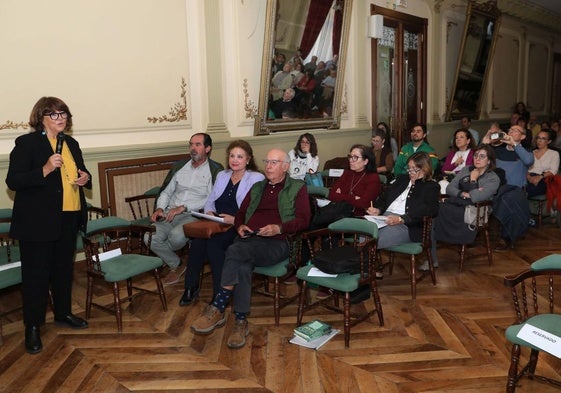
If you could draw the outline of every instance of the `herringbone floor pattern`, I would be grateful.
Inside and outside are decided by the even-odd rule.
[[[521,270],[537,258],[561,251],[561,229],[546,223],[540,229],[533,228],[514,250],[495,254],[495,262],[490,268],[485,257],[468,257],[464,273],[458,274],[457,252],[452,249],[439,249],[440,267],[437,271],[438,284],[434,287],[427,278],[418,284],[416,303],[411,301],[406,259],[399,259],[392,275],[379,282],[385,317],[385,327],[380,327],[375,319],[352,328],[351,347],[345,351],[342,333],[317,351],[302,348],[288,343],[295,324],[296,304],[283,310],[280,327],[274,327],[271,299],[254,295],[248,344],[240,350],[229,350],[225,343],[232,326],[232,319],[221,329],[206,337],[192,335],[188,326],[209,299],[210,280],[206,279],[200,302],[190,307],[178,307],[178,301],[182,293],[182,284],[167,287],[169,310],[163,313],[158,298],[143,294],[124,312],[124,333],[117,334],[114,316],[94,309],[89,329],[76,331],[53,325],[51,313],[42,331],[44,350],[37,356],[28,355],[24,350],[21,311],[17,311],[3,318],[3,345],[0,349],[0,390],[7,392],[299,392],[338,392],[375,393],[412,392],[483,393],[504,391],[511,349],[504,339],[504,330],[514,319],[509,292],[503,287],[502,279],[505,274]],[[77,262],[74,292],[74,312],[84,316],[85,280],[83,263]],[[537,369],[544,375],[561,377],[561,361],[546,355],[541,359]],[[20,304],[18,290],[0,293],[0,312]],[[559,390],[524,378],[518,391],[543,393]],[[314,316],[342,328],[341,316],[318,310]],[[104,296],[108,305],[112,300],[109,288],[98,287],[97,296]],[[286,291],[295,291],[297,286],[290,286]],[[479,247],[468,252],[482,251]]]

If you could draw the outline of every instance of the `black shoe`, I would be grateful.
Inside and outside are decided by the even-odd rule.
[[[186,306],[192,304],[198,297],[200,290],[199,288],[187,288],[184,293],[179,302],[179,306]]]
[[[32,354],[36,354],[42,351],[43,347],[42,342],[40,336],[40,328],[37,326],[25,326],[25,348],[28,353]]]
[[[88,328],[88,324],[87,321],[79,317],[72,314],[69,314],[61,318],[56,318],[55,316],[55,322],[58,324],[64,324],[74,329],[83,329]]]
[[[506,251],[511,248],[513,248],[512,244],[511,243],[503,239],[501,239],[497,244],[494,249],[494,251],[500,251],[498,252]]]

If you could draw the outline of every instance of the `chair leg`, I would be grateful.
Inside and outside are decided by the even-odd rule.
[[[302,323],[303,313],[304,309],[304,305],[306,298],[307,288],[307,284],[305,280],[302,280],[302,282],[300,288],[299,301],[297,315],[297,326],[300,326]]]
[[[415,256],[411,255],[410,261],[411,269],[411,291],[412,299],[415,300],[416,298],[416,275]],[[429,264],[430,266],[430,261]]]
[[[391,252],[389,254],[389,275],[391,276],[393,274],[394,258],[394,254],[395,253]]]
[[[426,254],[429,266],[430,273],[433,286],[434,285],[436,285],[436,273],[433,260],[432,255],[430,248],[427,247],[426,250]]]
[[[127,289],[127,293],[129,300],[129,301],[132,305],[132,296],[133,292],[132,283],[132,278],[130,278],[126,280]]]
[[[519,358],[520,358],[520,353],[521,349],[519,345],[514,344],[511,351],[511,362],[507,378],[506,393],[514,393],[515,391],[517,379]]]
[[[165,294],[164,288],[159,275],[158,268],[154,269],[154,274],[157,286],[158,293],[163,307],[163,311],[167,311],[167,300]]]
[[[493,250],[491,244],[489,230],[488,228],[485,228],[484,232],[487,251],[488,261],[490,267],[493,263]]]
[[[530,355],[530,357],[528,365],[528,375],[529,379],[533,379],[538,360],[539,352],[538,350],[532,349]]]
[[[465,260],[465,252],[466,246],[467,245],[464,244],[460,245],[460,257],[459,268],[459,272],[462,273]]]
[[[274,285],[274,308],[275,326],[279,327],[280,319],[280,297],[279,282],[279,278],[275,276]]]
[[[118,332],[122,332],[122,314],[120,297],[119,290],[118,282],[114,282],[113,285],[114,302],[115,310],[115,314],[117,322],[118,328]]]
[[[349,348],[350,342],[350,329],[351,331],[350,323],[350,294],[349,292],[345,292],[344,301],[344,334],[345,348]]]
[[[92,277],[88,275],[87,280],[87,285],[86,306],[86,319],[89,319],[91,314],[92,301],[93,293],[93,277]]]
[[[380,326],[384,326],[384,322],[383,311],[377,285],[375,281],[371,281],[370,285],[371,291],[372,296],[376,307],[376,312],[379,320]]]
[[[542,218],[543,208],[543,204],[546,202],[540,200],[538,203],[538,212],[537,210],[538,218],[538,227],[541,226]]]

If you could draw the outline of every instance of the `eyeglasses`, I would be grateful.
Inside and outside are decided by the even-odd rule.
[[[48,116],[53,120],[58,120],[59,118],[66,119],[68,118],[68,113],[63,111],[61,112],[52,112],[48,114],[42,115],[44,116]]]
[[[300,140],[300,144],[305,144],[310,145],[310,142],[306,140],[302,140],[301,142]]]
[[[548,138],[546,137],[539,137],[539,136],[535,138],[538,140],[548,140]]]
[[[411,174],[416,174],[420,172],[422,170],[419,168],[408,168],[410,167],[406,168],[406,171]]]
[[[487,157],[487,155],[485,154],[474,154],[474,158],[477,159],[486,159]]]
[[[282,162],[286,162],[288,161],[276,160],[272,160],[264,159],[262,160],[265,165],[269,165],[275,166],[280,163]]]
[[[360,156],[352,155],[347,155],[347,157],[350,161],[355,162],[359,160],[359,159],[363,157]]]

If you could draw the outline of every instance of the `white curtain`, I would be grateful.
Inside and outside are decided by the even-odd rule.
[[[333,59],[333,41],[332,43],[335,11],[334,8],[335,0],[328,14],[325,22],[310,52],[304,61],[304,64],[308,63],[314,55],[318,57],[318,61],[327,61]]]

